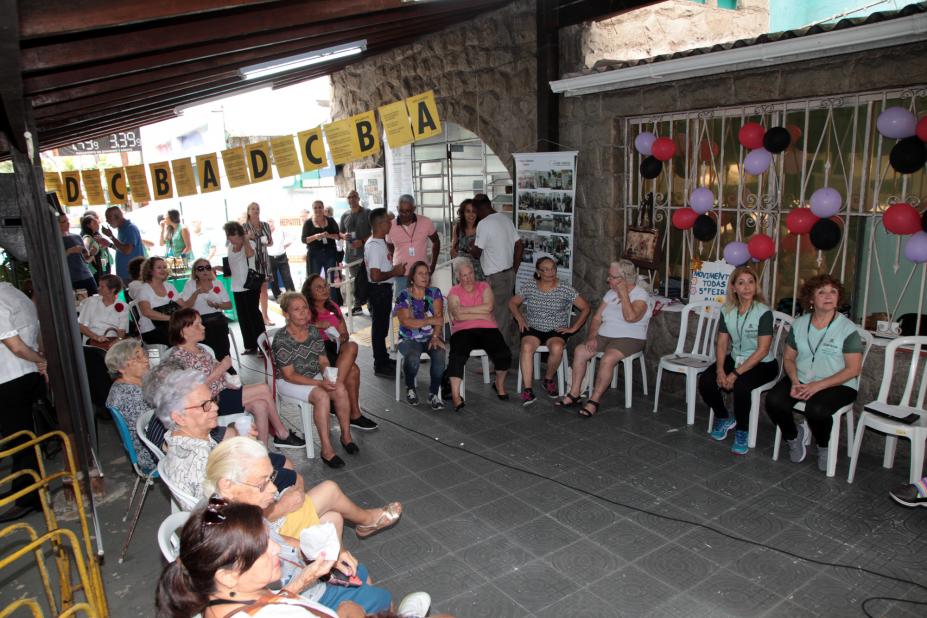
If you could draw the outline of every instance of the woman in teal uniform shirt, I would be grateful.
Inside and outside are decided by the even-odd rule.
[[[799,401],[806,401],[805,416],[818,448],[818,468],[825,472],[829,446],[838,447],[828,444],[833,421],[832,415],[842,407],[855,402],[862,363],[863,343],[855,324],[837,311],[843,296],[844,289],[840,281],[824,273],[810,279],[802,287],[800,297],[802,305],[809,310],[794,321],[784,352],[783,362],[786,375],[770,392],[766,400],[766,409],[770,418],[780,429],[789,447],[791,461],[797,463],[804,460],[806,453],[804,429],[796,424],[793,417],[793,407]]]
[[[710,436],[716,440],[724,441],[731,429],[735,430],[731,452],[742,455],[748,453],[748,435],[752,390],[777,378],[778,364],[771,346],[773,331],[773,315],[757,285],[758,277],[750,266],[742,266],[734,270],[730,277],[725,303],[722,309],[716,346],[717,357],[716,368],[702,373],[699,380],[699,390],[703,399],[716,414]],[[724,401],[722,391],[733,392],[735,418],[731,418]]]

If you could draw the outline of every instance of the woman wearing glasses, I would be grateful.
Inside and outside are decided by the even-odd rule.
[[[213,350],[217,359],[224,358],[229,355],[230,349],[228,323],[223,312],[232,308],[232,303],[224,286],[216,280],[215,273],[208,260],[201,258],[192,263],[192,277],[186,283],[181,293],[179,304],[184,308],[193,308],[200,314],[206,333],[203,342]]]
[[[238,435],[234,427],[220,428],[221,435],[214,437],[209,433],[217,427],[218,405],[205,381],[205,377],[199,370],[183,368],[168,360],[146,376],[142,388],[144,399],[154,406],[156,416],[168,430],[164,437],[167,453],[163,461],[163,471],[170,480],[191,496],[199,497],[209,455],[219,442]],[[272,463],[277,472],[274,483],[280,491],[294,484],[302,490],[302,479],[296,474],[291,462],[281,455],[272,453]],[[250,437],[257,437],[257,429],[252,427]]]

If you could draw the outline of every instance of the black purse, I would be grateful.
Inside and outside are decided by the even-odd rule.
[[[265,276],[257,271],[257,270],[249,266],[245,281],[243,285],[244,288],[249,291],[259,291],[266,280]],[[250,259],[255,260],[256,258],[256,254]]]

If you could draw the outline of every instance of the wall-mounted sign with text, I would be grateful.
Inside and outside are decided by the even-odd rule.
[[[72,144],[58,149],[58,156],[89,155],[141,151],[140,129],[132,129],[127,131],[122,131]]]

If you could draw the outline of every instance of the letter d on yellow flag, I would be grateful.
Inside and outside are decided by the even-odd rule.
[[[442,130],[440,119],[438,115],[433,90],[407,98],[406,103],[412,124],[412,129],[416,141],[424,139],[440,134]]]
[[[273,173],[270,154],[271,146],[269,140],[254,144],[250,144],[246,146],[246,157],[252,183],[257,183],[273,179]]]
[[[172,198],[174,193],[169,162],[163,162],[149,164],[152,186],[154,193],[154,199],[158,200]]]
[[[83,200],[83,196],[81,188],[80,175],[80,171],[67,171],[61,173],[63,184],[64,192],[64,204],[68,206],[76,206],[81,204]]]
[[[364,157],[374,155],[380,152],[381,148],[379,135],[379,131],[374,112],[370,111],[352,117],[352,121],[354,125],[357,149],[360,157]]]

